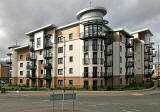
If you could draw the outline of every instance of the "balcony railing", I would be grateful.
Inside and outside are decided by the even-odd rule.
[[[134,67],[134,61],[130,61],[126,63],[126,67]]]
[[[31,69],[31,66],[27,64],[26,69]]]
[[[47,49],[52,48],[53,45],[52,42],[49,41],[48,43],[46,40],[45,48]]]
[[[44,68],[47,69],[52,69],[52,64],[44,64]]]
[[[32,54],[30,58],[32,62],[33,61],[37,59],[37,56],[34,54]]]
[[[44,78],[46,80],[51,80],[52,78],[51,73],[50,75],[48,74],[46,75],[45,73]]]
[[[131,43],[126,43],[126,47],[129,48],[133,48],[134,46],[133,42]]]
[[[134,57],[134,52],[130,52],[132,51],[126,53],[126,57],[129,58]]]
[[[89,72],[84,72],[83,75],[84,78],[88,78],[89,76]]]
[[[111,56],[113,53],[112,49],[111,49],[107,50],[107,51],[106,55],[109,56]]]
[[[94,32],[91,34],[92,33],[88,34],[80,33],[80,38],[84,40],[85,39],[99,38],[106,38],[106,34],[105,36],[104,33],[100,32],[102,33],[98,32],[94,33],[96,32]]]
[[[30,67],[31,70],[36,70],[37,68],[37,66],[32,64]]]
[[[110,62],[105,62],[104,65],[106,67],[112,67],[112,61],[108,61]]]
[[[45,53],[44,56],[45,59],[49,59],[52,58],[52,53]]]
[[[97,78],[98,77],[98,73],[94,72],[93,71],[92,76],[93,78]]]

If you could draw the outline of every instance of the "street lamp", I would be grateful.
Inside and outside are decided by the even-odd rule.
[[[66,46],[65,37],[63,37],[64,45],[64,93],[65,91],[65,48]]]

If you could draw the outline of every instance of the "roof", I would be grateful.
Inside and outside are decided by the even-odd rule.
[[[117,28],[119,29],[113,29],[113,31],[118,32],[123,32],[127,34],[129,36],[133,36],[131,35],[127,32],[127,31],[122,28]]]
[[[14,49],[15,50],[17,50],[29,47],[29,45],[23,45],[25,46],[21,46]]]
[[[152,37],[153,35],[149,28],[146,28],[142,29],[129,33],[132,34],[143,32],[150,33]]]
[[[76,16],[79,20],[81,16],[85,13],[93,11],[101,11],[105,16],[107,14],[107,10],[103,7],[89,7],[91,8],[86,8],[78,12],[76,15]]]
[[[29,36],[35,33],[45,29],[48,29],[58,27],[56,25],[50,24],[45,26],[44,26],[31,31],[26,33],[27,36]]]
[[[63,26],[58,27],[56,30],[59,30],[72,26],[79,24],[79,21],[77,21]]]
[[[21,46],[17,45],[11,45],[13,46],[9,46],[8,49],[13,49]]]

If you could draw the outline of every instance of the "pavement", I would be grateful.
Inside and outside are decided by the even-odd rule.
[[[65,101],[63,102],[64,104],[64,112],[73,112],[73,104],[74,102],[74,112],[154,112],[160,112],[160,89],[154,89],[156,90],[151,90],[145,91],[141,90],[137,91],[75,91],[77,94],[77,99],[73,102],[73,100]],[[55,101],[54,104],[54,111],[53,110],[53,103],[50,99],[50,94],[54,93],[51,91],[31,91],[25,92],[21,91],[19,92],[9,92],[5,94],[0,94],[0,112],[58,112],[62,112],[62,105],[62,101]],[[53,91],[56,93],[60,93],[62,91]],[[73,91],[66,91],[71,93]]]

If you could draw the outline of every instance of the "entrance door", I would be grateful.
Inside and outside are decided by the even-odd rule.
[[[93,90],[97,90],[97,80],[93,80]]]

